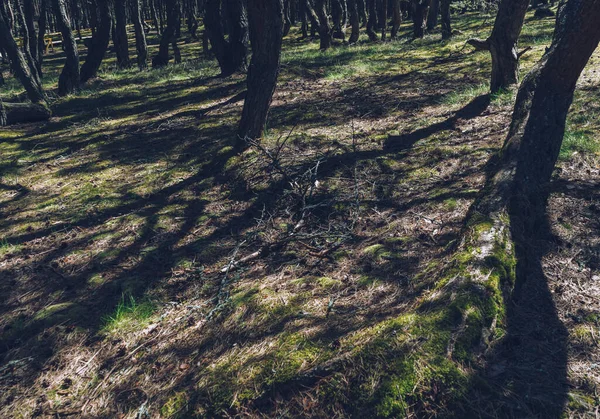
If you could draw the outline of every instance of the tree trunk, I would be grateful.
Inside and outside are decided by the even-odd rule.
[[[159,68],[167,65],[169,61],[169,45],[177,42],[177,30],[180,23],[180,14],[179,1],[173,0],[167,3],[167,25],[162,34],[158,53],[152,58],[152,68]]]
[[[331,46],[332,40],[332,30],[327,11],[326,6],[326,0],[315,0],[315,12],[318,20],[319,26],[320,48],[323,52]]]
[[[23,44],[22,52],[30,69],[30,73],[37,83],[41,85],[41,80],[40,75],[38,72],[38,66],[35,57],[32,53],[32,48],[36,50],[37,48],[37,41],[31,46],[31,38],[28,21],[33,21],[33,17],[26,13],[22,3],[23,0],[16,0],[17,12],[17,17],[19,20]],[[28,12],[34,13],[30,9]]]
[[[38,73],[42,76],[42,68],[43,58],[45,51],[45,37],[47,28],[48,20],[48,0],[41,0],[40,5],[40,10],[39,27],[37,40],[38,58],[37,65],[38,63]]]
[[[347,15],[346,7],[347,8],[345,0],[334,0],[331,2],[332,20],[333,22],[332,37],[344,41],[345,37],[346,23],[345,18]]]
[[[4,126],[22,123],[28,123],[48,120],[51,116],[51,112],[45,104],[41,103],[8,103],[0,101],[0,126]]]
[[[126,0],[114,0],[115,10],[115,32],[114,43],[117,59],[117,66],[122,69],[131,67],[126,26]]]
[[[368,17],[366,31],[369,38],[373,42],[378,40],[376,31],[377,25],[377,15],[376,0],[366,0],[368,12]]]
[[[440,6],[441,16],[442,38],[443,40],[450,39],[452,35],[451,22],[450,6],[451,0],[441,0]]]
[[[427,19],[427,23],[426,26],[428,31],[431,31],[436,28],[437,24],[438,24],[438,20],[440,5],[440,0],[431,0],[430,8]]]
[[[27,43],[29,52],[32,58],[32,61],[35,67],[35,71],[41,79],[41,75],[39,62],[38,46],[37,41],[37,35],[34,20],[35,22],[35,5],[33,0],[23,0],[23,8],[25,24],[27,29],[27,36],[28,38]]]
[[[360,32],[360,24],[358,11],[357,6],[357,0],[348,0],[347,3],[351,28],[351,34],[349,39],[349,43],[352,44],[357,42],[359,38]]]
[[[529,4],[529,0],[502,0],[500,4],[492,33],[488,41],[492,59],[491,90],[492,94],[502,89],[506,89],[518,83],[518,59],[517,44],[522,28],[526,12]]]
[[[227,9],[228,19],[231,25],[231,33],[228,40],[225,39],[225,29],[223,25],[224,20],[221,11],[221,0],[208,0],[206,4],[206,9],[204,21],[213,52],[221,70],[221,75],[225,77],[237,72],[246,70],[247,66],[248,20],[246,11],[242,0],[229,0]]]
[[[427,22],[428,12],[429,12],[430,0],[412,0],[413,12],[413,32],[414,38],[423,38]]]
[[[147,68],[147,54],[148,56],[147,48],[146,37],[142,21],[142,18],[140,6],[140,0],[131,0],[131,16],[133,21],[135,33],[136,42],[137,60],[138,67],[140,71]]]
[[[62,35],[63,41],[63,46],[66,56],[66,61],[62,71],[59,77],[58,86],[58,93],[61,97],[78,89],[80,80],[79,59],[77,45],[70,25],[70,21],[67,15],[65,0],[53,0],[53,5],[57,26]]]
[[[381,36],[381,40],[384,41],[386,40],[387,24],[387,10],[388,0],[378,0],[379,23],[380,24]]]
[[[13,71],[26,90],[29,99],[34,103],[45,102],[46,99],[40,82],[32,75],[31,70],[12,35],[8,19],[0,9],[0,43],[3,47],[11,63]]]
[[[393,9],[392,10],[392,20],[391,39],[396,39],[398,34],[399,29],[402,22],[401,4],[401,0],[392,0]]]
[[[247,82],[247,91],[238,132],[238,144],[240,148],[244,147],[247,139],[259,139],[262,135],[265,126],[269,108],[275,88],[279,71],[280,57],[283,33],[283,5],[281,0],[248,0],[248,12],[251,44],[253,53],[248,71]]]
[[[229,46],[232,63],[232,68],[234,72],[242,72],[247,70],[247,46],[249,42],[248,25],[248,18],[245,4],[243,0],[228,0],[227,7],[227,15],[230,29],[229,40]]]
[[[82,84],[96,76],[99,69],[105,56],[110,40],[112,20],[110,4],[110,0],[97,0],[98,11],[96,32],[92,35],[85,61],[81,68],[80,75],[80,80]]]

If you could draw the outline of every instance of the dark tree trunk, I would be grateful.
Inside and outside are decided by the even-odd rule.
[[[492,59],[491,91],[494,92],[507,88],[518,83],[518,60],[517,43],[523,24],[526,12],[529,4],[529,0],[502,0],[500,4],[492,33],[488,41]]]
[[[35,79],[37,83],[41,85],[41,80],[40,75],[38,72],[38,65],[35,59],[35,55],[32,54],[32,48],[37,51],[37,38],[35,43],[31,46],[31,36],[29,30],[28,20],[33,20],[33,18],[26,13],[22,3],[23,0],[16,0],[17,12],[17,16],[20,25],[23,44],[23,48],[22,51],[30,70],[31,75]]]
[[[248,71],[247,82],[248,87],[245,100],[238,132],[238,144],[240,148],[245,146],[247,139],[258,139],[262,136],[273,94],[275,90],[279,69],[280,57],[283,33],[283,5],[281,0],[248,0],[248,12],[251,44],[253,53]]]
[[[430,4],[430,0],[412,0],[413,22],[413,32],[414,38],[423,38],[425,31],[429,9]]]
[[[246,8],[243,0],[228,0],[227,7],[227,13],[230,30],[229,39],[229,45],[232,62],[232,66],[235,72],[247,71],[247,47],[249,42],[248,23],[248,18]]]
[[[42,72],[42,68],[43,58],[45,51],[45,37],[47,28],[48,18],[48,0],[41,0],[40,5],[40,16],[38,25],[39,27],[37,40],[38,58],[37,65],[38,63],[38,72],[41,76]]]
[[[431,0],[430,8],[427,19],[427,30],[431,31],[431,30],[435,29],[438,23],[438,19],[440,6],[440,0]]]
[[[345,19],[347,15],[346,6],[346,0],[332,0],[331,4],[332,18],[333,24],[332,37],[344,41],[345,39],[346,22]]]
[[[169,45],[176,44],[178,27],[180,23],[180,12],[179,3],[177,0],[173,0],[167,3],[167,25],[161,37],[158,54],[152,58],[152,68],[159,68],[167,65],[169,61]],[[176,48],[173,52],[177,53]]]
[[[349,43],[352,44],[357,42],[359,38],[360,32],[360,24],[358,11],[357,6],[357,0],[348,0],[347,3],[351,28],[351,34],[349,39]]]
[[[140,0],[131,0],[131,16],[133,21],[135,33],[136,42],[137,60],[138,67],[141,71],[147,68],[147,48],[146,37],[143,25],[141,12],[140,5]]]
[[[399,29],[402,22],[401,4],[401,0],[392,0],[393,9],[392,10],[392,20],[391,39],[396,39],[398,34]]]
[[[28,49],[35,67],[35,71],[38,75],[38,77],[41,77],[39,59],[36,28],[35,27],[35,5],[33,0],[23,0],[23,6],[24,18],[27,30],[27,35],[28,39],[27,41]]]
[[[292,23],[291,20],[291,0],[284,0],[284,30],[283,35],[286,36],[288,35],[291,28]]]
[[[441,17],[442,39],[447,40],[445,39],[450,39],[452,35],[451,22],[450,6],[451,0],[441,0],[440,7]]]
[[[97,0],[98,12],[96,30],[90,41],[87,55],[84,63],[81,68],[80,77],[82,84],[96,76],[99,69],[105,56],[110,40],[112,20],[110,4],[110,0]]]
[[[156,30],[157,34],[160,35],[162,31],[162,22],[160,25],[159,23],[157,15],[156,7],[154,1],[155,0],[149,0],[149,6],[151,14],[151,17]]]
[[[231,33],[228,40],[225,39],[225,29],[223,25],[224,20],[221,13],[221,0],[208,0],[206,4],[205,21],[205,26],[209,37],[213,52],[220,67],[222,76],[228,76],[239,71],[244,71],[247,67],[248,20],[246,11],[242,0],[231,0],[228,4],[227,11],[231,28]]]
[[[51,112],[45,104],[39,103],[8,103],[0,101],[0,126],[4,126],[22,123],[28,123],[48,120],[51,116]]]
[[[58,86],[58,91],[59,95],[63,96],[72,92],[78,89],[80,81],[79,59],[77,45],[70,25],[70,21],[67,15],[65,0],[53,0],[53,7],[58,28],[62,34],[64,51],[66,56],[66,61],[62,71],[59,77]]]
[[[378,0],[379,23],[381,32],[381,40],[384,41],[386,40],[387,24],[387,10],[388,0]]]
[[[327,11],[326,4],[326,0],[315,0],[315,11],[317,18],[319,26],[320,48],[323,51],[327,50],[331,45],[332,41],[332,29]]]
[[[377,25],[377,17],[376,0],[366,0],[368,12],[368,18],[367,22],[366,31],[368,36],[371,41],[377,41],[378,39],[376,31]]]
[[[12,35],[9,22],[6,15],[0,9],[0,45],[2,45],[11,63],[13,71],[26,90],[29,99],[34,103],[45,102],[46,99],[40,82],[32,74],[31,70]]]
[[[114,0],[115,8],[115,32],[114,43],[117,60],[117,66],[122,69],[131,67],[126,26],[126,0]]]

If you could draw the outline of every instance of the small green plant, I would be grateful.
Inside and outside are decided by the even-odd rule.
[[[149,301],[137,302],[133,296],[127,297],[123,295],[113,314],[104,316],[103,321],[103,330],[108,333],[120,331],[130,331],[146,325],[156,309],[155,305]]]

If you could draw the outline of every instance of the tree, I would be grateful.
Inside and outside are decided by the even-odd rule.
[[[96,0],[97,8],[97,20],[96,29],[91,39],[86,59],[81,68],[80,73],[80,81],[83,83],[96,76],[107,50],[110,40],[112,22],[111,7],[110,0]]]
[[[248,20],[246,10],[242,0],[230,0],[227,4],[227,15],[231,32],[229,39],[225,39],[225,29],[224,24],[225,20],[222,14],[222,5],[221,0],[207,0],[204,22],[213,52],[221,70],[221,76],[228,76],[237,72],[245,71],[247,67]]]
[[[134,26],[136,42],[137,60],[138,68],[142,70],[147,68],[147,48],[146,37],[143,25],[140,4],[140,0],[131,0],[131,14]]]
[[[130,62],[126,23],[126,0],[114,0],[115,16],[115,22],[114,43],[117,60],[117,66],[120,68],[129,68],[131,64]]]
[[[487,40],[471,39],[469,43],[479,49],[490,50],[492,58],[492,69],[490,87],[492,94],[502,89],[506,89],[518,83],[518,67],[519,56],[517,50],[517,42],[522,29],[526,12],[529,4],[529,0],[501,0],[491,36]]]
[[[177,36],[179,31],[180,21],[180,6],[178,0],[173,0],[167,3],[167,25],[161,37],[158,53],[152,58],[152,68],[159,68],[167,65],[169,61],[169,44],[173,47],[176,63],[180,60],[179,52],[177,44]]]
[[[241,149],[248,139],[254,140],[260,138],[263,132],[273,94],[275,90],[279,70],[281,49],[283,33],[283,5],[282,0],[248,0],[248,13],[252,56],[247,75],[247,91],[238,132],[238,145]]]
[[[431,0],[412,0],[413,26],[413,34],[414,38],[423,38],[427,24],[427,19]]]
[[[440,5],[441,21],[442,35],[442,39],[446,40],[452,37],[451,21],[450,6],[451,0],[441,0]]]
[[[11,63],[12,68],[16,76],[24,87],[30,101],[34,103],[42,103],[46,101],[46,98],[40,82],[32,73],[30,66],[28,65],[15,40],[12,35],[9,20],[3,9],[0,7],[0,43],[3,47]]]
[[[78,89],[80,81],[79,59],[77,45],[70,25],[70,21],[67,15],[65,0],[53,0],[53,7],[57,25],[62,35],[63,41],[63,45],[66,57],[65,65],[59,77],[58,86],[58,93],[62,96],[72,92]]]

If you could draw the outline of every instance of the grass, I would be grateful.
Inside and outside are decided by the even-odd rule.
[[[113,313],[103,317],[103,323],[102,330],[106,333],[113,335],[128,333],[135,330],[139,330],[146,326],[156,311],[156,306],[150,301],[137,302],[132,295],[127,296],[123,295],[120,301],[117,305]]]

